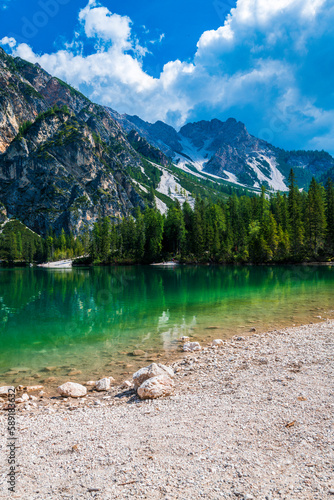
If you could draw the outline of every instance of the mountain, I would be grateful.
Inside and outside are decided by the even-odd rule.
[[[76,234],[92,224],[101,215],[116,217],[129,216],[137,206],[144,208],[148,194],[138,188],[129,172],[149,178],[141,156],[131,145],[124,131],[110,116],[103,107],[92,103],[84,96],[60,80],[51,76],[39,67],[17,58],[12,58],[0,49],[0,152],[0,200],[5,206],[9,215],[14,216],[38,233],[45,235],[51,226],[58,232],[63,228]]]
[[[129,131],[134,129],[150,143],[159,148],[182,170],[190,173],[196,171],[203,176],[222,179],[233,184],[257,189],[264,185],[271,189],[284,191],[288,189],[288,178],[291,167],[295,170],[296,178],[301,188],[307,188],[313,175],[318,178],[325,175],[328,171],[334,167],[334,160],[328,153],[315,151],[285,151],[274,146],[249,134],[244,124],[231,118],[224,122],[217,119],[187,124],[181,128],[179,132],[162,122],[148,123],[135,116],[121,115],[111,109],[107,108],[111,116],[120,123],[125,130]]]
[[[334,167],[334,159],[325,152],[286,152],[250,135],[243,124],[231,118],[225,122],[215,120],[187,124],[178,132],[172,127],[160,121],[150,124],[135,116],[122,115],[111,109],[94,103],[66,83],[44,71],[40,66],[8,55],[0,48],[0,221],[6,221],[8,217],[18,219],[34,232],[45,236],[51,227],[58,234],[64,229],[76,235],[85,230],[90,230],[101,215],[116,219],[133,215],[138,207],[155,206],[164,213],[175,199],[182,203],[186,200],[193,206],[196,196],[217,200],[236,192],[240,194],[258,190],[262,184],[282,190],[286,189],[289,170],[292,166],[296,171],[300,187],[306,187],[312,175],[323,176]]]
[[[77,234],[91,227],[100,216],[115,218],[125,217],[135,213],[136,208],[156,205],[161,212],[165,212],[172,201],[178,199],[182,204],[186,199],[193,205],[195,196],[217,198],[232,192],[215,182],[203,182],[194,175],[190,175],[175,168],[158,143],[149,142],[131,126],[125,128],[102,106],[93,103],[78,91],[59,79],[51,76],[38,65],[7,55],[0,47],[0,197],[1,217],[4,218],[4,208],[7,216],[17,218],[38,234],[46,235],[50,227],[59,234],[62,228]],[[159,136],[167,137],[163,130],[174,130],[163,123],[153,126]]]

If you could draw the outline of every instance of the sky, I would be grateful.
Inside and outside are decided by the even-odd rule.
[[[178,129],[187,122],[217,118],[223,120],[232,117],[245,123],[250,133],[275,145],[287,149],[322,149],[334,153],[334,0],[140,0],[18,0],[0,0],[0,45],[9,53],[39,64],[52,75],[57,76],[81,91],[94,101],[111,107],[121,113],[135,114],[150,122],[162,120]]]

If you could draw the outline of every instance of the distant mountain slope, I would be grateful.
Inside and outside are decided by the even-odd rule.
[[[153,145],[160,148],[180,169],[189,172],[195,168],[198,172],[206,173],[214,178],[218,177],[234,184],[241,185],[251,188],[258,188],[263,185],[276,190],[287,190],[289,170],[293,167],[300,187],[307,188],[313,175],[318,178],[334,167],[334,160],[328,153],[315,151],[296,151],[288,152],[275,147],[249,134],[244,124],[231,118],[224,122],[217,119],[186,124],[178,133],[171,127],[161,122],[153,124],[148,123],[135,116],[121,115],[108,108],[109,113],[128,131],[134,129]]]

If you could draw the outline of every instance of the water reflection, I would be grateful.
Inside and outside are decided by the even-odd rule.
[[[14,367],[24,366],[37,373],[48,365],[63,366],[63,371],[72,366],[98,369],[105,366],[107,360],[122,361],[129,351],[139,347],[147,352],[175,347],[174,341],[181,335],[189,335],[199,338],[215,334],[221,337],[248,331],[253,324],[259,329],[272,328],[308,320],[318,315],[320,310],[332,309],[334,272],[332,267],[322,266],[276,267],[263,266],[227,267],[183,267],[163,268],[139,267],[76,269],[65,272],[49,269],[0,269],[0,340],[1,344],[0,373]]]

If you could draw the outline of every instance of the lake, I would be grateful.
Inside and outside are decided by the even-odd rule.
[[[75,269],[50,269],[32,268],[0,269],[0,384],[32,384],[43,383],[50,386],[68,380],[82,382],[111,374],[118,380],[125,380],[138,368],[154,361],[163,362],[180,356],[179,336],[186,335],[203,342],[215,338],[227,338],[237,334],[246,336],[253,327],[259,332],[310,322],[333,317],[334,267],[330,266],[200,266],[159,267],[155,266],[133,266],[129,267],[102,267]],[[132,354],[137,350],[145,352],[137,357]]]

